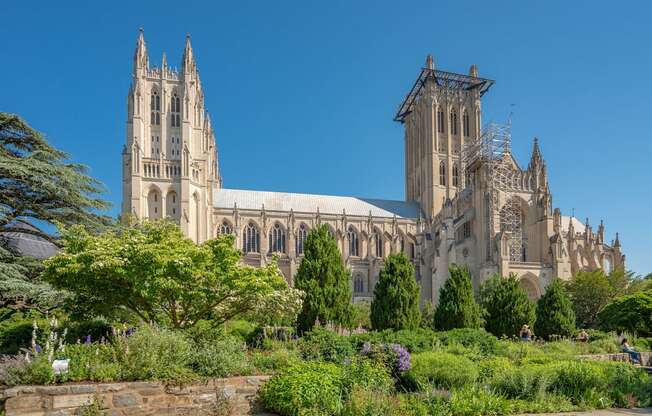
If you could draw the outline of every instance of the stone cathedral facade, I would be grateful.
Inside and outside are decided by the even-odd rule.
[[[123,213],[142,219],[173,218],[189,238],[200,243],[221,234],[234,234],[245,263],[258,266],[268,263],[277,253],[281,270],[290,283],[300,264],[307,233],[317,225],[327,224],[351,273],[354,299],[370,299],[385,258],[391,253],[404,252],[414,263],[423,299],[435,302],[451,264],[465,265],[470,269],[475,287],[494,273],[517,275],[531,299],[539,297],[553,277],[568,278],[579,270],[625,268],[625,262],[618,236],[608,245],[602,221],[595,233],[587,220],[584,224],[553,209],[547,174],[547,167],[536,139],[528,166],[522,169],[511,153],[509,126],[490,125],[482,129],[482,97],[494,82],[480,77],[474,65],[466,75],[438,70],[431,55],[396,113],[395,121],[404,124],[406,201],[305,194],[225,189],[220,175],[214,131],[204,104],[204,94],[191,42],[187,37],[180,71],[171,67],[164,56],[160,66],[150,65],[142,29],[136,44],[131,85],[129,89],[126,143],[123,152]]]

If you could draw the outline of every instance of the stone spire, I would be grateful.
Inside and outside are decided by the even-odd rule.
[[[137,40],[136,47],[134,55],[134,75],[138,75],[141,71],[144,74],[149,68],[148,56],[144,36],[144,29],[141,27],[139,30],[139,34]]]
[[[620,233],[616,232],[616,236],[615,238],[614,245],[613,243],[614,248],[620,248],[621,246],[619,239],[619,234]]]
[[[183,56],[183,65],[182,63],[184,73],[189,73],[193,71],[195,67],[194,55],[190,39],[190,35],[188,33],[186,36],[186,41]]]
[[[162,71],[167,71],[167,59],[166,54],[167,53],[163,52],[162,59]]]
[[[538,138],[535,137],[534,140],[533,145],[533,149],[530,162],[530,166],[541,165],[543,161],[543,160],[541,152],[539,145]]]

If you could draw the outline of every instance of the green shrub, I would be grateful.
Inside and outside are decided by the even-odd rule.
[[[304,362],[290,367],[274,375],[263,387],[260,392],[260,396],[266,408],[283,416],[308,415],[331,415],[336,414],[342,409],[342,368],[333,363],[311,362]]]
[[[111,338],[113,329],[111,325],[106,320],[97,318],[92,320],[87,321],[73,322],[67,325],[66,324],[67,331],[66,342],[71,344],[76,342],[78,340],[82,342],[90,335],[92,341],[98,341],[103,338],[107,340]]]
[[[572,304],[569,297],[564,288],[560,279],[556,278],[548,285],[544,294],[537,302],[536,313],[536,320],[534,328],[538,336],[546,339],[550,339],[554,336],[570,337],[575,330],[575,323],[576,319]]]
[[[608,381],[602,367],[598,363],[582,361],[565,361],[553,365],[551,369],[552,382],[550,388],[552,392],[563,395],[568,398],[575,404],[585,403],[588,399],[591,405],[599,405],[599,401],[604,397],[598,397],[601,393],[606,391],[608,385]]]
[[[412,355],[412,367],[405,376],[408,386],[421,390],[427,390],[429,385],[439,388],[449,389],[462,387],[474,383],[478,377],[478,371],[474,363],[465,357],[443,352],[426,352]]]
[[[343,363],[345,358],[355,354],[354,348],[348,339],[324,328],[317,328],[304,334],[298,344],[299,349],[305,359],[320,360],[338,363]]]
[[[342,383],[344,394],[347,395],[355,388],[359,388],[367,390],[371,390],[381,392],[390,392],[393,386],[394,382],[390,375],[389,371],[386,367],[368,359],[360,358],[354,358],[350,364],[344,366],[344,370]]]
[[[432,412],[433,408],[430,402],[424,397],[412,395],[395,395],[384,392],[371,391],[358,388],[354,389],[339,416],[394,416],[398,415],[405,416],[428,416],[433,415],[442,416],[447,414],[436,411]]]
[[[494,373],[490,381],[490,384],[494,391],[509,399],[518,399],[533,400],[542,397],[548,389],[551,383],[551,376],[545,367],[538,365],[529,365],[527,366],[517,366],[506,367],[499,371]]]
[[[488,380],[501,373],[507,371],[511,371],[513,364],[505,357],[492,357],[484,360],[480,360],[478,364],[479,380]]]
[[[282,347],[281,348],[269,351],[262,351],[254,353],[252,358],[253,360],[253,365],[256,369],[265,374],[273,373],[280,370],[295,364],[301,360],[301,356],[297,350],[293,350]]]
[[[242,339],[234,336],[225,335],[220,339],[209,341],[201,341],[193,346],[193,348],[189,365],[197,374],[209,377],[224,377],[238,375],[250,375],[253,369],[247,355],[246,347]]]
[[[243,341],[247,340],[256,329],[257,325],[251,322],[244,320],[234,320],[224,323],[224,329],[227,334],[236,337]]]
[[[646,407],[652,405],[652,379],[644,370],[625,363],[611,362],[602,363],[602,365],[608,381],[610,397],[618,407]]]
[[[625,331],[636,334],[640,336],[652,336],[652,289],[641,292],[615,298],[598,312],[598,319],[603,329],[622,332]]]
[[[489,356],[495,354],[498,346],[498,339],[483,329],[459,328],[437,333],[436,336],[442,344],[446,345],[455,344],[460,344],[466,347],[477,347],[484,355]]]
[[[416,329],[421,324],[421,315],[419,307],[419,299],[420,287],[414,276],[414,266],[403,253],[388,255],[380,272],[379,279],[374,288],[374,298],[371,304],[370,320],[373,328],[377,330],[392,329],[396,330],[409,329]]]
[[[474,298],[469,269],[453,266],[449,269],[450,275],[440,290],[439,299],[439,303],[434,314],[434,322],[436,329],[443,330],[447,330],[455,328],[479,328],[481,323],[480,308]]]
[[[576,406],[567,398],[564,396],[546,393],[534,399],[522,400],[520,399],[510,400],[511,410],[512,414],[535,413],[548,413],[569,412],[580,409]]]
[[[351,328],[361,328],[369,330],[371,329],[371,320],[370,316],[371,310],[371,302],[364,300],[360,300],[353,303],[352,308],[352,315],[350,324]]]
[[[451,414],[457,416],[484,416],[505,415],[510,413],[511,407],[508,400],[500,396],[478,386],[473,387],[468,387],[453,392],[451,397],[448,403],[448,407]]]
[[[529,299],[518,280],[513,274],[506,278],[496,275],[485,282],[482,286],[480,290],[479,300],[484,312],[485,325],[485,329],[489,332],[499,337],[504,336],[510,337],[516,335],[523,324],[533,324],[535,320],[535,306]]]
[[[192,345],[181,333],[163,329],[158,329],[145,326],[140,328],[131,336],[125,339],[117,339],[116,344],[117,357],[122,367],[123,380],[174,380],[178,381],[193,378],[193,373],[188,369],[193,351]]]
[[[414,330],[403,330],[399,331],[387,330],[379,332],[373,331],[360,334],[356,334],[349,337],[351,343],[358,352],[361,348],[366,341],[373,344],[399,344],[405,348],[411,353],[417,353],[427,351],[431,351],[439,346],[439,341],[437,337],[438,333],[430,329],[418,328]]]
[[[106,382],[122,379],[121,368],[118,362],[114,359],[115,353],[113,344],[96,344],[85,345],[87,344],[70,345],[66,346],[65,352],[60,352],[57,358],[65,358],[69,359],[69,371],[59,377],[61,381],[85,381]]]

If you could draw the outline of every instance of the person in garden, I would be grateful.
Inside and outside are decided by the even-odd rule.
[[[532,337],[532,332],[530,329],[528,324],[524,324],[521,329],[519,335],[520,339],[524,342],[528,342],[531,341]]]
[[[631,360],[633,364],[640,364],[642,363],[641,358],[641,354],[628,344],[628,342],[627,338],[623,338],[621,342],[621,347],[623,352],[629,354]]]
[[[576,340],[579,342],[584,343],[588,342],[589,340],[589,336],[585,329],[581,329],[581,330],[577,336]]]

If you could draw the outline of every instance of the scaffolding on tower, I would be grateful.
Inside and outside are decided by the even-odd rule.
[[[524,257],[524,239],[523,235],[521,210],[514,193],[517,188],[511,157],[511,119],[505,124],[490,123],[484,128],[480,137],[476,141],[467,142],[463,154],[463,161],[466,177],[471,177],[473,171],[483,169],[486,183],[485,220],[487,236],[486,241],[486,260],[490,261],[492,257],[494,238],[500,230],[507,236],[510,261],[521,261]],[[500,196],[501,192],[507,202],[504,206],[500,207]]]

